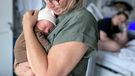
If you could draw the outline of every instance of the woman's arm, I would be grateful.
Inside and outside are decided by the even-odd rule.
[[[36,40],[32,41],[36,43],[27,43],[31,46],[28,47],[29,50],[27,51],[28,53],[29,60],[31,63],[32,70],[33,70],[36,75],[37,76],[67,76],[67,75],[75,66],[80,60],[86,51],[87,50],[86,46],[82,43],[78,42],[69,42],[60,44],[53,46],[49,52],[49,53],[47,56],[44,51],[43,49],[42,51],[42,46],[41,48],[39,44]],[[29,36],[29,39],[27,40],[31,41],[32,39],[33,38]]]
[[[41,62],[40,59],[41,58],[41,60],[47,59],[46,56],[47,58],[46,54],[41,46],[38,41],[35,35],[33,30],[34,26],[36,23],[37,17],[37,13],[38,15],[37,11],[28,11],[30,12],[26,12],[24,15],[23,20],[23,26],[24,34],[26,45],[27,55],[28,61],[33,71],[35,73],[37,69],[38,71],[41,67],[47,68],[47,62],[44,62],[40,63],[41,65],[42,63],[44,64],[40,67],[39,66],[40,65],[36,63],[39,62]],[[29,51],[31,51],[31,50],[34,51],[35,51],[35,50],[39,52],[35,53],[35,54],[32,52],[32,55],[35,55],[33,59],[36,58],[37,58],[38,61],[34,61],[34,63],[33,60],[31,60],[31,55],[29,55]],[[34,67],[33,68],[33,63],[34,64],[34,66],[38,66],[38,68],[39,69],[36,68],[36,70],[35,70],[33,70]],[[40,56],[39,57],[40,57],[38,60],[38,54],[38,53],[42,55]],[[37,50],[42,50],[40,51]],[[36,55],[37,53],[37,57]]]
[[[29,12],[24,15],[23,23],[24,33],[24,34],[26,42],[26,46],[27,50],[28,60],[30,63],[30,65],[33,71],[36,76],[67,76],[77,64],[79,62],[86,52],[88,47],[83,43],[81,42],[67,42],[59,44],[56,45],[52,47],[49,51],[48,55],[47,55],[37,39],[33,31],[33,28],[30,26],[33,26],[35,20],[32,20],[35,18],[36,20],[35,16],[34,18],[31,12]]]
[[[15,67],[15,74],[18,76],[35,76],[31,69],[31,67],[30,67],[28,62],[24,62],[17,64]]]
[[[123,45],[123,44],[127,43],[128,40],[127,31],[123,31],[123,32],[116,34],[116,38],[115,39],[118,43]]]
[[[115,40],[121,45],[125,45],[126,44],[128,40],[127,31],[127,25],[125,23],[123,24],[119,27],[121,30],[121,32],[116,34],[116,36]]]
[[[107,35],[104,31],[100,30],[100,40],[103,41],[109,41],[112,40],[108,37],[107,36]]]
[[[98,44],[99,44],[98,48],[99,46],[99,49],[109,51],[115,52],[120,51],[118,50],[122,47],[121,46],[118,42],[114,40],[109,38],[110,37],[107,37],[106,33],[102,31],[100,31],[100,40]]]

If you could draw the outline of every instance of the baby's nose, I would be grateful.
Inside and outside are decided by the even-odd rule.
[[[44,31],[45,35],[48,35],[49,33],[49,29],[45,29]]]

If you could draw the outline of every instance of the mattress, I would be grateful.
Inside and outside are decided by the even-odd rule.
[[[135,62],[131,62],[131,61],[124,60],[120,58],[119,59],[119,55],[118,57],[119,53],[115,53],[103,51],[98,51],[97,57],[96,60],[97,64],[101,65],[115,71],[124,75],[125,76],[125,75],[128,76],[135,76],[135,69],[134,71],[135,67]]]

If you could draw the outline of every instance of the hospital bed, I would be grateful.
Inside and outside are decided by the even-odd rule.
[[[134,76],[135,76],[135,62],[134,62],[123,60],[118,57],[118,53],[114,53],[102,51],[98,51],[97,57],[96,60],[96,65],[97,63],[96,68],[97,69],[96,72],[100,72],[95,76],[104,76],[106,75],[104,74],[109,74],[105,76]]]
[[[135,62],[132,62],[120,59],[118,56],[119,53],[114,53],[102,51],[98,51],[96,59],[96,67],[94,72],[94,76],[135,76]],[[96,6],[92,3],[90,3],[87,8],[87,10],[93,14],[97,21],[98,20],[103,18],[103,16]]]
[[[97,21],[103,18],[103,16],[99,10],[94,3],[91,3],[86,7],[89,12],[91,12]]]

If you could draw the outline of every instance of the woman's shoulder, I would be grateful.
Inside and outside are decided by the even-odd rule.
[[[72,12],[72,16],[75,17],[81,18],[79,17],[84,18],[91,19],[95,19],[93,15],[85,8],[79,8],[81,9],[77,9]]]
[[[79,9],[75,9],[71,11],[67,12],[62,15],[58,17],[58,21],[60,22],[64,22],[62,21],[66,22],[66,21],[70,22],[74,21],[72,22],[79,22],[77,21],[81,20],[81,22],[89,21],[94,22],[96,22],[96,20],[92,14],[85,8],[77,8]]]

